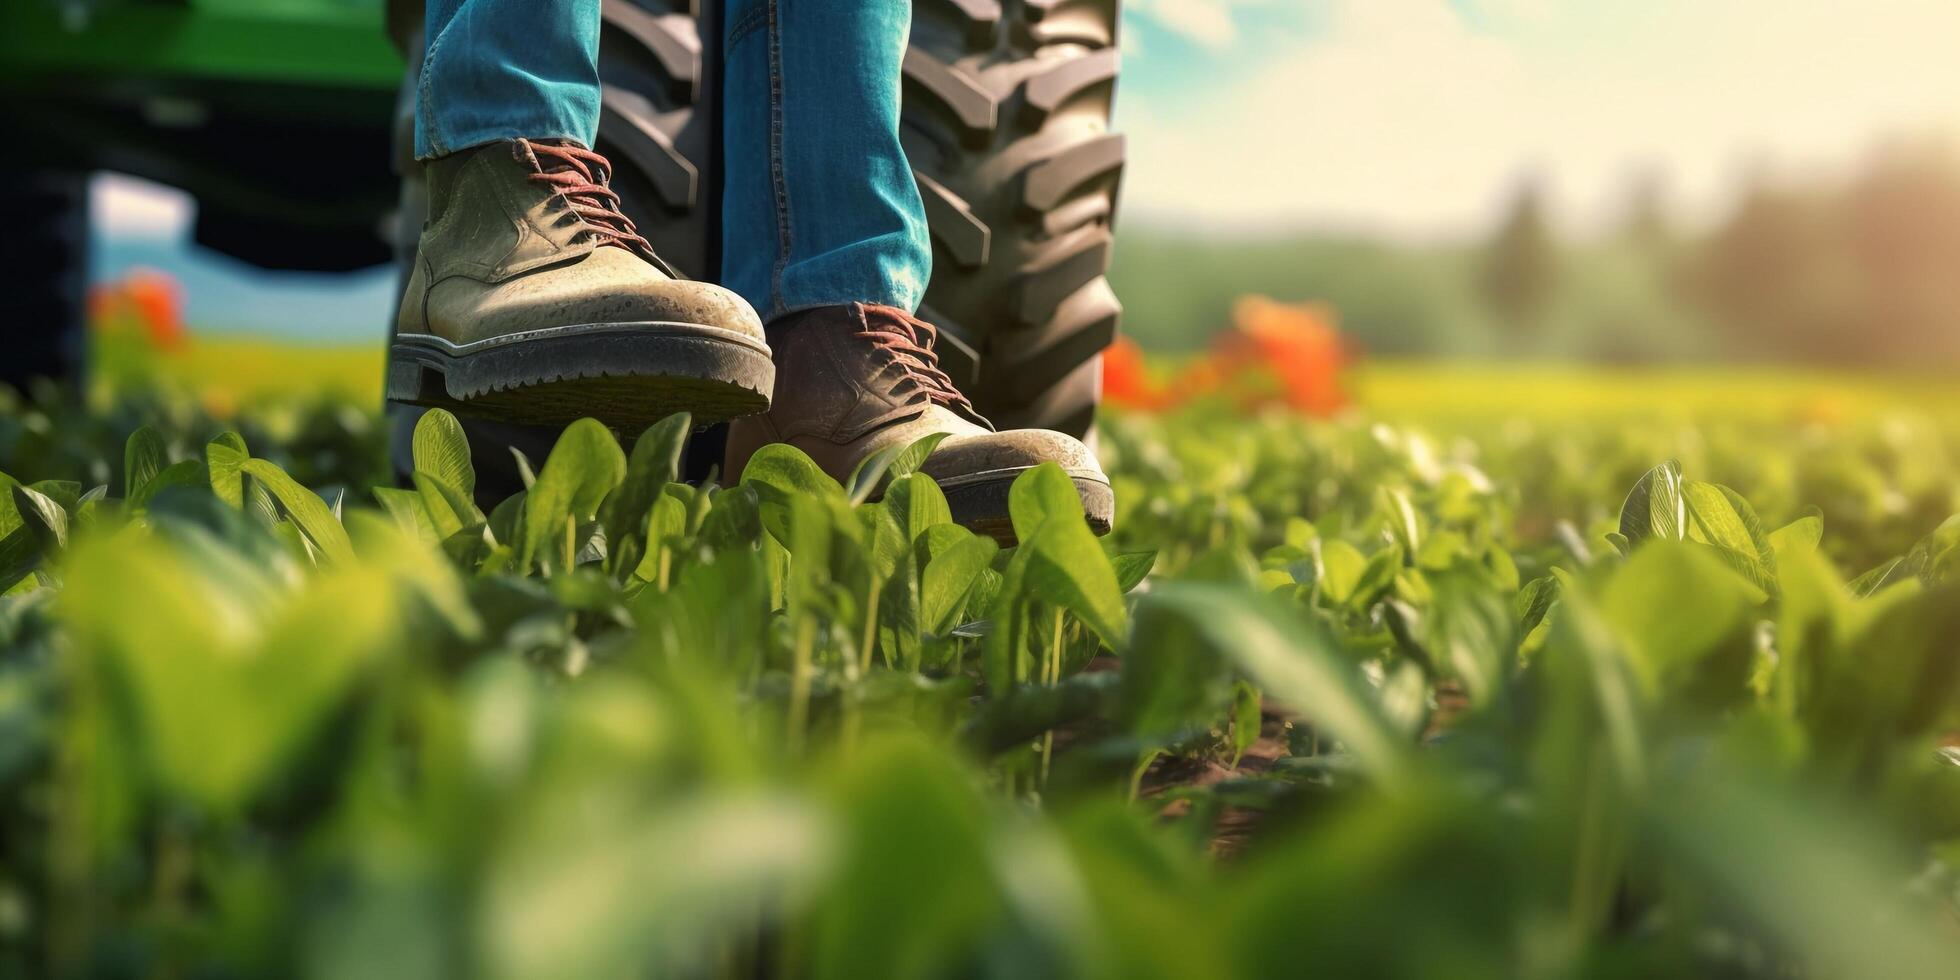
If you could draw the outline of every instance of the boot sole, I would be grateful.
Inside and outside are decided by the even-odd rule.
[[[429,334],[398,334],[392,344],[387,391],[389,401],[448,409],[460,415],[513,424],[561,426],[590,416],[613,428],[635,431],[678,411],[688,411],[703,425],[767,411],[776,372],[766,345],[738,333],[698,324],[650,322],[567,326],[530,331],[460,345]]]
[[[1014,480],[1032,467],[1017,467],[987,473],[940,485],[945,496],[954,522],[972,531],[992,538],[1003,547],[1014,547],[1018,542],[1009,511],[1009,493]],[[1110,485],[1104,480],[1084,475],[1070,474],[1083,504],[1086,519],[1093,533],[1102,537],[1110,532],[1113,520],[1114,495]]]

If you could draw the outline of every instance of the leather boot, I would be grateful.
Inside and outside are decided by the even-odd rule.
[[[1092,528],[1099,534],[1108,532],[1114,505],[1109,482],[1090,450],[1080,440],[1048,430],[995,431],[938,367],[933,347],[935,328],[897,308],[860,304],[818,308],[788,315],[770,323],[766,334],[779,368],[771,410],[730,424],[724,480],[733,485],[754,452],[769,443],[784,442],[803,450],[830,476],[846,481],[859,462],[888,447],[906,445],[937,431],[949,434],[920,468],[943,489],[956,522],[1010,545],[1014,540],[1007,493],[1016,476],[1045,461],[1059,464],[1076,485]]]
[[[391,346],[387,397],[394,402],[442,406],[463,414],[505,422],[559,426],[588,415],[616,428],[637,430],[675,411],[686,410],[705,423],[766,410],[775,372],[758,317],[743,299],[720,286],[683,280],[666,267],[619,209],[605,158],[576,144],[517,139],[463,151],[429,163],[429,212]]]

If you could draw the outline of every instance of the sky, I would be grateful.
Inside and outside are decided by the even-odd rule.
[[[1882,139],[1960,135],[1960,0],[1126,0],[1116,126],[1131,142],[1121,201],[1126,222],[1222,235],[1286,231],[1356,233],[1411,240],[1445,240],[1485,234],[1520,181],[1533,177],[1550,190],[1555,219],[1575,235],[1611,226],[1636,178],[1659,176],[1678,218],[1692,224],[1720,220],[1749,173],[1827,176],[1848,171]],[[229,261],[184,250],[192,204],[182,196],[131,180],[106,177],[97,187],[98,274],[115,275],[132,264],[163,264],[186,278],[193,323],[257,322],[266,309],[310,310],[301,332],[324,332],[389,300],[390,277],[253,276]]]
[[[386,323],[397,291],[393,269],[380,268],[351,273],[264,272],[229,257],[189,244],[195,203],[179,191],[120,175],[106,174],[96,177],[91,187],[91,222],[97,233],[91,237],[91,276],[97,280],[117,279],[139,267],[165,270],[178,280],[184,297],[186,323],[201,332],[262,332],[275,323],[284,336],[334,342],[365,340],[380,343],[386,337]]]
[[[1123,191],[1126,219],[1215,230],[1338,229],[1417,237],[1457,237],[1486,229],[1519,181],[1532,174],[1547,184],[1567,228],[1582,233],[1613,220],[1629,185],[1643,171],[1660,175],[1685,221],[1713,221],[1730,206],[1744,174],[1826,175],[1852,168],[1879,140],[1960,134],[1960,0],[1128,0],[1117,126],[1129,134],[1131,154]]]

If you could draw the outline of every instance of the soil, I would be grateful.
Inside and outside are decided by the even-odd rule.
[[[1229,780],[1258,777],[1271,771],[1281,759],[1292,754],[1288,743],[1288,724],[1304,721],[1297,714],[1268,698],[1262,703],[1260,736],[1241,756],[1236,767],[1226,764],[1231,760],[1212,757],[1164,756],[1152,763],[1139,784],[1138,799],[1153,799],[1179,789],[1208,788]],[[1220,808],[1211,829],[1210,851],[1217,858],[1230,858],[1244,849],[1254,838],[1267,812],[1261,808],[1235,805]],[[1467,695],[1452,683],[1438,688],[1437,703],[1424,737],[1424,741],[1448,729],[1468,707]],[[1180,798],[1166,803],[1158,813],[1165,822],[1188,818],[1193,811],[1193,801]],[[1090,669],[1102,668],[1102,664],[1091,664]]]

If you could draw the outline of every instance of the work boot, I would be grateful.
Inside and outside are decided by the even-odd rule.
[[[568,141],[539,142],[519,139],[494,143],[434,160],[428,166],[429,212],[401,308],[391,349],[388,396],[391,401],[446,407],[459,413],[511,423],[560,426],[587,415],[619,429],[637,430],[675,411],[687,410],[704,423],[766,410],[775,371],[758,317],[743,299],[719,286],[683,280],[666,267],[618,208],[618,196],[609,186],[610,166],[601,155]]]
[[[730,423],[724,480],[735,483],[752,454],[766,444],[784,442],[804,451],[831,477],[846,481],[860,462],[889,447],[908,445],[935,432],[948,434],[920,468],[944,490],[954,521],[1008,545],[1015,541],[1007,503],[1013,479],[1042,462],[1056,462],[1073,479],[1091,526],[1099,534],[1109,531],[1114,504],[1109,482],[1090,450],[1074,437],[1048,430],[995,431],[938,366],[933,347],[936,328],[895,307],[856,304],[818,308],[785,316],[768,325],[767,337],[778,363],[778,378],[770,411]]]

